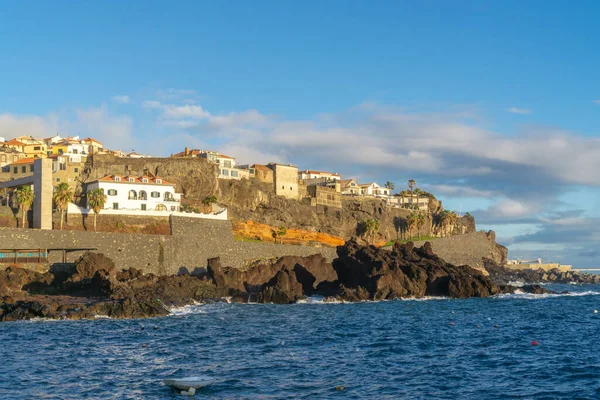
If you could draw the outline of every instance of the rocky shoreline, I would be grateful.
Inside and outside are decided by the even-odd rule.
[[[219,258],[208,259],[207,272],[197,275],[186,274],[163,276],[145,274],[134,268],[118,271],[113,262],[102,254],[86,253],[71,270],[59,270],[43,274],[16,267],[10,267],[0,272],[0,322],[38,318],[63,319],[91,319],[100,316],[115,318],[143,318],[169,315],[171,308],[199,302],[229,301],[289,304],[313,295],[323,296],[325,301],[359,301],[431,296],[441,296],[453,298],[487,297],[502,293],[513,293],[515,288],[505,283],[521,279],[529,283],[539,283],[537,274],[515,275],[519,271],[507,270],[488,260],[489,276],[467,266],[457,266],[447,263],[433,253],[430,242],[417,249],[412,243],[394,245],[391,251],[359,244],[355,239],[337,248],[338,257],[331,264],[321,254],[307,257],[286,256],[273,261],[254,264],[243,270],[222,266]],[[547,289],[534,285],[518,288],[529,293],[548,293]],[[582,274],[572,274],[570,279],[595,279]]]

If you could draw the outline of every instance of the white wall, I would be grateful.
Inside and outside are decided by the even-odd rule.
[[[201,213],[186,212],[156,211],[128,210],[122,210],[104,209],[99,213],[103,215],[122,215],[145,216],[150,216],[167,217],[171,215],[178,216],[216,220],[228,220],[228,213],[226,208],[221,208],[219,211],[207,214]],[[70,214],[84,215],[93,214],[93,211],[89,209],[79,207],[73,203],[69,203],[67,213]]]

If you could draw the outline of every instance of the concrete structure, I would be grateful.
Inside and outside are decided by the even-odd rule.
[[[418,209],[422,211],[429,211],[429,205],[430,201],[429,197],[413,195],[407,195],[402,193],[394,195],[389,201],[391,205],[396,205],[401,208],[414,208],[414,206],[418,206]]]
[[[254,164],[249,166],[247,165],[243,166],[239,166],[239,168],[244,169],[248,169],[250,178],[255,178],[262,182],[272,184],[274,183],[274,179],[273,170],[268,167],[264,165],[258,164]]]
[[[107,197],[104,209],[135,211],[144,211],[173,212],[180,211],[181,201],[181,194],[175,192],[175,184],[167,181],[159,177],[148,174],[143,176],[132,176],[112,175],[90,182],[86,184],[86,193],[94,189],[98,188],[102,189]]]
[[[572,265],[561,265],[557,263],[522,263],[520,264],[505,264],[506,268],[517,270],[537,270],[541,269],[545,271],[549,271],[555,269],[557,269],[562,272],[572,271]]]
[[[175,211],[167,210],[159,211],[155,210],[127,209],[118,209],[106,208],[101,211],[99,215],[129,216],[148,217],[166,217],[175,216],[191,218],[199,218],[213,220],[228,220],[228,214],[227,209],[213,204],[213,211],[206,213],[200,213],[176,210]],[[93,210],[80,207],[72,203],[69,203],[67,211],[67,219],[73,218],[73,217],[93,215]]]
[[[23,249],[96,248],[114,261],[118,269],[133,267],[157,274],[177,273],[184,269],[191,272],[198,268],[205,268],[208,258],[220,257],[223,265],[238,267],[242,267],[258,259],[269,259],[286,255],[306,256],[321,253],[330,261],[336,256],[336,248],[287,245],[283,244],[242,242],[234,241],[230,221],[219,221],[178,217],[171,217],[171,235],[130,234],[114,233],[100,233],[76,231],[46,231],[12,228],[0,228],[0,237],[2,237],[2,250]],[[62,252],[49,252],[49,263],[62,262]],[[67,255],[67,261],[72,262],[82,255],[84,251],[73,251]]]
[[[298,181],[298,170],[296,166],[272,163],[268,165],[274,172],[274,186],[276,195],[285,197],[296,200],[299,198]]]
[[[28,157],[32,157],[43,158],[47,156],[47,147],[46,143],[42,140],[36,139],[30,136],[21,136],[4,143],[4,145],[8,146],[26,154]]]
[[[360,193],[360,187],[358,183],[353,179],[349,179],[347,180],[342,180],[340,181],[341,189],[341,193],[344,195],[359,195]]]
[[[52,161],[53,183],[55,186],[60,183],[68,183],[70,188],[75,191],[77,187],[77,183],[86,164],[82,162],[76,162],[70,161],[71,157],[67,155],[53,155],[49,157]]]
[[[381,186],[374,182],[366,184],[359,184],[360,190],[360,195],[366,196],[370,196],[387,198],[391,195],[391,190]]]
[[[12,188],[24,185],[33,185],[34,189],[33,218],[33,227],[37,229],[52,229],[52,193],[53,189],[52,182],[52,164],[50,159],[36,159],[34,162],[34,174],[22,178],[0,183],[0,189],[5,188]]]
[[[319,206],[319,205],[337,208],[342,208],[342,202],[341,193],[334,188],[327,187],[318,185],[312,185],[307,187],[307,192],[311,199],[311,205],[314,206]]]

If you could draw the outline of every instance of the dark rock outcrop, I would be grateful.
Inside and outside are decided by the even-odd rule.
[[[389,299],[405,297],[444,296],[456,298],[477,297],[485,297],[500,293],[500,289],[488,278],[478,271],[467,266],[455,267],[435,255],[429,242],[420,248],[415,248],[412,242],[403,245],[397,243],[390,252],[373,246],[362,246],[354,241],[349,241],[343,246],[338,247],[338,258],[332,263],[338,275],[339,290],[337,297],[341,300],[365,299],[367,292],[370,299]]]
[[[508,268],[490,259],[484,259],[484,267],[488,272],[491,279],[498,285],[506,285],[512,282],[519,282],[528,284],[545,283],[557,283],[564,284],[569,283],[596,284],[600,284],[600,275],[583,273],[576,271],[561,271],[558,269],[547,270],[539,269],[518,269]]]

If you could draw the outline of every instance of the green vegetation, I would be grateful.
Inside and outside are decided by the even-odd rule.
[[[217,202],[217,197],[215,196],[206,196],[202,201],[202,205],[203,203],[205,213],[209,213],[212,212],[212,205]]]
[[[87,196],[88,206],[93,209],[94,215],[94,231],[97,231],[97,216],[104,207],[106,202],[107,198],[102,189],[97,188],[88,192],[86,196]]]
[[[73,192],[67,183],[63,182],[55,186],[54,190],[53,199],[57,209],[61,212],[60,226],[60,230],[63,230],[64,215],[69,203],[73,196]]]
[[[384,246],[393,246],[396,242],[400,242],[401,244],[405,244],[409,242],[410,241],[414,242],[421,241],[431,241],[440,238],[433,236],[419,236],[411,239],[399,240],[392,240],[386,243]]]
[[[27,212],[31,207],[33,203],[34,199],[34,194],[30,186],[24,185],[19,187],[16,191],[16,200],[20,210],[22,214],[22,228],[26,227],[25,226],[25,221]]]
[[[364,227],[364,232],[367,237],[371,236],[371,243],[374,243],[375,234],[378,232],[381,226],[379,220],[373,219],[369,219],[365,221],[363,221]]]
[[[395,184],[390,181],[386,181],[385,185],[383,186],[386,188],[390,190],[391,191],[393,191],[395,188]]]
[[[282,242],[283,237],[287,234],[287,228],[284,226],[283,226],[279,228],[276,233],[277,237],[279,237],[279,240],[281,244]]]

